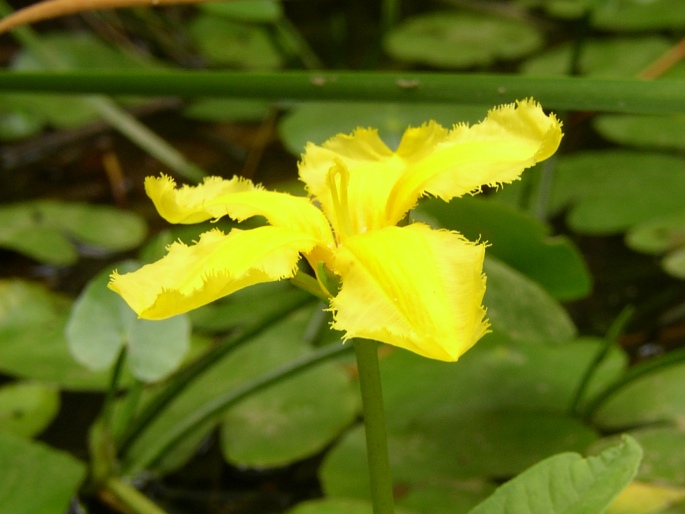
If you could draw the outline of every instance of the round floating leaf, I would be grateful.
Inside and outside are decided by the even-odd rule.
[[[677,364],[659,368],[636,379],[626,384],[615,392],[601,404],[593,414],[593,423],[606,430],[614,430],[660,422],[679,421],[685,413],[685,364]]]
[[[682,9],[683,5],[681,0],[651,0],[647,1],[633,0],[625,0],[618,2],[606,2],[598,3],[592,14],[592,26],[603,30],[626,31],[641,31],[671,29],[680,29],[685,27],[685,11]]]
[[[338,365],[325,364],[275,386],[264,392],[246,400],[230,410],[224,418],[222,433],[222,451],[227,460],[235,465],[253,467],[275,467],[285,465],[318,452],[341,432],[357,414],[357,390],[353,385],[349,375]]]
[[[533,25],[520,21],[464,12],[447,11],[433,13],[412,17],[399,24],[388,35],[384,43],[387,53],[395,59],[445,68],[465,68],[475,66],[487,66],[498,60],[510,60],[520,58],[538,49],[543,44],[543,37]]]
[[[572,242],[563,236],[550,237],[550,227],[526,213],[507,205],[477,198],[464,197],[448,203],[434,199],[423,202],[413,213],[414,217],[424,215],[437,220],[441,227],[458,231],[471,240],[481,240],[489,242],[488,254],[501,260],[539,283],[553,296],[560,300],[570,300],[579,298],[588,294],[591,287],[591,277],[582,256]]]
[[[237,1],[208,3],[200,3],[198,7],[207,13],[224,17],[234,20],[257,23],[276,23],[283,15],[283,9],[280,1],[270,0],[257,0]]]
[[[30,438],[42,432],[50,423],[58,413],[60,402],[59,392],[56,388],[35,383],[19,382],[0,387],[0,432],[7,432],[20,437]]]
[[[488,278],[486,293],[483,302],[487,310],[487,315],[494,330],[500,331],[506,334],[512,339],[532,343],[558,343],[565,342],[573,338],[576,332],[575,326],[566,312],[541,286],[505,264],[491,257],[486,257],[484,270]]]
[[[270,108],[270,103],[262,100],[254,100],[223,98],[207,98],[195,101],[183,110],[183,115],[189,118],[202,121],[225,122],[259,121],[265,118]],[[199,4],[207,6],[226,5],[232,4],[209,3]]]
[[[685,244],[685,211],[668,217],[651,220],[633,226],[626,234],[626,242],[628,246],[634,250],[655,255],[661,254],[677,248]]]
[[[590,40],[584,43],[582,53],[579,60],[579,71],[584,75],[595,77],[618,78],[630,78],[635,76],[668,50],[672,44],[667,39],[657,36],[646,36],[631,38],[613,38],[606,40]],[[556,47],[526,61],[521,68],[521,73],[540,76],[551,76],[568,75],[574,48],[572,43],[567,43]]]
[[[3,471],[0,483],[0,504],[6,513],[62,514],[67,511],[71,499],[86,476],[86,466],[68,454],[51,448],[41,443],[27,441],[8,434],[0,432],[0,467]]]
[[[685,279],[685,246],[683,246],[665,256],[662,262],[662,266],[665,272],[674,277],[681,279]]]
[[[685,150],[685,115],[679,114],[665,116],[651,115],[636,115],[607,114],[598,116],[593,119],[593,127],[604,138],[622,145],[663,150]]]
[[[106,369],[113,364],[124,345],[128,347],[128,366],[134,377],[146,382],[152,382],[160,380],[178,368],[188,350],[190,335],[190,325],[185,315],[176,316],[164,320],[154,321],[140,319],[117,294],[107,288],[111,270],[107,269],[91,280],[75,303],[66,328],[66,334],[71,352],[78,361],[92,370]],[[131,261],[118,265],[121,274],[135,269],[139,266]]]
[[[41,131],[45,123],[44,117],[40,115],[24,109],[20,110],[16,109],[16,104],[13,103],[11,95],[0,95],[0,140],[5,141],[12,141],[35,135]]]
[[[380,136],[390,148],[396,148],[399,144],[402,135],[408,126],[419,126],[430,120],[434,120],[446,127],[452,127],[455,123],[464,122],[474,123],[480,121],[486,117],[489,107],[468,105],[423,104],[367,103],[360,104],[348,103],[304,103],[293,108],[282,119],[278,127],[279,135],[287,149],[296,155],[300,155],[309,141],[319,145],[339,133],[349,134],[359,127],[373,127],[377,129]]]
[[[514,512],[518,514],[583,514],[604,512],[618,494],[630,483],[639,465],[642,452],[638,444],[632,438],[625,436],[623,444],[607,449],[598,456],[585,459],[580,454],[566,453],[551,457],[527,470],[502,486],[489,498],[468,513],[470,514],[502,514]]]
[[[200,14],[191,21],[188,30],[199,49],[212,65],[231,66],[248,69],[272,69],[279,68],[282,64],[282,58],[273,44],[265,27],[237,23],[232,21],[204,14]]]
[[[69,351],[64,332],[67,318],[72,302],[40,286],[18,280],[0,281],[0,370],[5,374],[38,380],[58,385],[63,389],[92,390],[101,390],[106,388],[109,378],[106,372],[91,372],[76,362]]]
[[[131,249],[139,244],[145,236],[146,228],[142,218],[132,213],[106,206],[96,206],[78,203],[64,203],[46,200],[19,203],[0,207],[0,246],[20,252],[42,262],[59,265],[73,264],[78,258],[77,246],[82,253],[93,254],[103,254]]]
[[[637,223],[681,212],[685,190],[685,163],[678,157],[660,153],[615,150],[581,152],[559,159],[557,171],[550,198],[550,211],[559,212],[570,205],[567,221],[574,230],[580,233],[602,235],[617,233],[625,230]]]

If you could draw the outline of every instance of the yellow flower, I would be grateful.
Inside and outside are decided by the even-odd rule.
[[[177,188],[171,177],[147,178],[144,186],[160,214],[171,223],[194,223],[227,216],[239,221],[262,215],[269,224],[249,230],[232,229],[227,235],[216,229],[203,234],[198,242],[190,247],[178,242],[169,246],[167,256],[128,275],[113,274],[110,284],[142,318],[161,319],[197,308],[249,285],[294,277],[302,255],[316,272],[322,264],[340,279],[341,290],[329,292],[334,328],[343,331],[345,339],[356,337],[378,340],[438,360],[455,361],[489,330],[482,301],[486,280],[482,272],[485,244],[470,242],[456,232],[432,229],[421,222],[397,227],[422,196],[431,195],[445,200],[479,191],[483,185],[497,185],[518,179],[523,170],[554,154],[563,135],[555,115],[546,116],[538,104],[527,100],[493,109],[484,121],[471,127],[462,124],[448,130],[433,122],[406,131],[396,151],[389,150],[373,129],[358,129],[351,135],[337,135],[322,145],[308,144],[299,167],[299,176],[306,185],[312,200],[263,189],[246,179],[209,177],[199,186]]]

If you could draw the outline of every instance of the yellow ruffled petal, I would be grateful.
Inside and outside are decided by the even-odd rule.
[[[406,169],[406,163],[387,147],[380,138],[376,130],[366,129],[358,129],[350,135],[339,134],[321,145],[308,144],[299,166],[299,175],[306,185],[309,193],[319,202],[338,235],[347,232],[358,233],[383,227],[388,225],[385,215],[387,200],[394,184]],[[343,193],[345,196],[342,207],[338,207]],[[341,226],[341,217],[346,219],[345,226]]]
[[[424,127],[417,130],[427,130],[425,138],[437,142],[432,152],[428,152],[419,133],[404,139],[397,151],[398,155],[408,158],[419,150],[424,157],[412,164],[395,186],[388,205],[387,219],[401,220],[408,210],[414,207],[420,197],[427,194],[439,197],[447,201],[455,197],[478,191],[484,185],[492,186],[517,180],[522,171],[551,156],[559,146],[562,137],[561,124],[554,115],[545,115],[539,104],[531,100],[525,100],[514,104],[504,105],[491,110],[484,121],[474,126],[457,125],[447,134],[442,142]]]
[[[267,226],[245,231],[234,229],[227,235],[217,229],[202,234],[199,241],[191,247],[179,242],[169,246],[167,255],[159,261],[149,264],[134,272],[121,275],[113,272],[109,287],[120,295],[142,319],[162,319],[192,310],[250,285],[292,277],[296,271],[300,253],[310,252],[319,242],[309,234],[276,227]]]
[[[405,227],[390,227],[349,238],[337,253],[335,272],[342,278],[342,289],[331,302],[335,328],[346,332],[345,338],[359,337],[377,340],[409,350],[423,356],[445,361],[455,361],[481,338],[487,331],[488,326],[482,301],[485,290],[485,279],[482,273],[485,245],[469,242],[455,232],[431,230],[428,226],[416,223]]]
[[[308,199],[278,192],[269,191],[255,185],[247,179],[235,177],[229,180],[218,177],[207,177],[202,184],[195,186],[184,186],[177,188],[173,178],[163,175],[159,177],[147,177],[145,183],[146,190],[161,216],[171,223],[195,223],[224,216],[240,221],[256,216],[264,216],[271,225],[308,233],[320,239],[325,246],[333,242],[329,223],[319,209],[314,206]]]

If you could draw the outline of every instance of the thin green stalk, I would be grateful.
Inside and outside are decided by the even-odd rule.
[[[184,156],[168,143],[141,123],[134,117],[108,97],[101,95],[91,95],[82,98],[83,102],[96,112],[103,120],[135,144],[186,179],[195,182],[201,181],[205,174],[199,167],[186,160]],[[29,27],[23,26],[11,31],[12,35],[46,68],[62,72],[66,72],[68,68],[65,64],[60,55],[43,44],[38,34]],[[0,15],[9,15],[13,10],[4,0],[0,0]]]
[[[341,355],[351,350],[351,345],[333,344],[313,351],[284,365],[256,377],[200,406],[190,415],[185,417],[175,426],[145,448],[143,452],[135,456],[128,462],[124,462],[123,475],[135,475],[155,465],[166,452],[191,434],[200,427],[214,419],[224,411],[245,398],[325,361]]]
[[[374,514],[392,514],[394,510],[394,502],[387,443],[387,434],[376,342],[367,340],[354,340],[354,345],[358,369],[363,408],[368,462],[369,466],[370,484]]]
[[[397,22],[400,15],[400,0],[383,0],[382,4],[381,23],[381,32],[383,36],[387,36],[388,33]]]
[[[315,278],[308,274],[298,270],[295,276],[290,279],[290,282],[297,287],[309,293],[319,299],[328,304],[329,298],[323,290]]]
[[[140,402],[144,388],[144,384],[141,380],[135,379],[129,388],[120,410],[112,423],[111,433],[117,447],[117,443],[121,438],[122,434],[126,432],[127,428],[134,418]]]
[[[254,338],[277,322],[311,302],[311,298],[305,297],[300,301],[288,305],[267,318],[261,323],[245,330],[231,340],[227,341],[204,355],[187,367],[175,374],[170,380],[169,384],[153,398],[131,422],[119,439],[118,449],[120,454],[125,454],[136,439],[159,414],[166,407],[191,383],[209,368],[227,354],[237,349]]]
[[[101,490],[110,494],[120,503],[129,509],[130,512],[137,514],[167,514],[167,513],[134,487],[121,479],[117,477],[109,477],[102,485]]]
[[[112,369],[112,373],[108,390],[106,394],[102,413],[103,425],[105,430],[110,438],[112,434],[112,426],[114,406],[116,398],[119,388],[120,378],[122,374],[127,352],[127,347],[123,346]]]
[[[666,113],[685,112],[685,91],[681,81],[566,77],[532,77],[513,75],[487,75],[421,72],[308,72],[300,71],[278,72],[244,72],[165,70],[131,70],[123,72],[108,71],[28,72],[0,72],[0,91],[90,93],[199,97],[255,98],[277,100],[430,103],[451,103],[491,105],[532,97],[548,109],[643,113]]]

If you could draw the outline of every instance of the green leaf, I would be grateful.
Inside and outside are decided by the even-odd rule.
[[[211,14],[224,17],[232,20],[256,23],[276,23],[283,15],[283,9],[280,1],[270,0],[233,0],[231,1],[209,3],[200,3],[198,7],[205,12]]]
[[[620,115],[604,114],[593,118],[593,128],[608,140],[622,145],[663,150],[685,150],[685,115]]]
[[[538,49],[543,43],[543,38],[536,28],[531,24],[515,20],[458,11],[444,11],[415,16],[402,22],[389,33],[384,43],[385,49],[394,59],[445,68],[465,68],[475,66],[487,66],[498,60],[512,60],[525,56]]]
[[[203,121],[222,122],[226,123],[230,122],[259,121],[265,118],[270,108],[270,102],[259,100],[255,100],[210,98],[196,100],[183,110],[183,115],[188,118]],[[225,4],[203,3],[204,6],[219,5]]]
[[[78,253],[98,255],[127,250],[139,245],[146,233],[146,228],[142,219],[132,213],[106,206],[96,206],[83,203],[64,203],[46,200],[41,200],[7,205],[0,207],[0,246],[23,253],[39,261],[51,264],[62,265],[73,264],[78,258]]]
[[[550,212],[557,213],[570,206],[567,221],[572,229],[580,233],[596,235],[606,235],[621,232],[638,223],[665,216],[682,211],[682,199],[685,192],[685,164],[679,157],[654,152],[634,152],[622,150],[580,152],[559,158],[557,172],[551,193]]]
[[[154,321],[139,319],[127,304],[115,293],[106,287],[111,273],[108,268],[90,281],[75,303],[66,328],[66,334],[70,349],[76,359],[91,370],[105,369],[113,364],[124,345],[128,347],[128,366],[132,374],[141,381],[150,382],[158,381],[177,369],[188,350],[190,335],[190,325],[185,315],[176,316],[164,320]],[[128,261],[119,265],[119,272],[124,273],[139,268],[136,263]]]
[[[279,68],[282,64],[282,58],[273,44],[266,29],[260,26],[240,24],[229,20],[205,14],[200,14],[193,19],[188,28],[189,33],[202,53],[213,66],[230,66],[247,69],[272,69]]]
[[[448,128],[459,122],[478,122],[486,117],[489,107],[475,105],[441,104],[355,103],[344,103],[318,102],[300,104],[291,109],[282,119],[278,127],[279,136],[288,150],[295,155],[300,155],[309,141],[319,145],[339,133],[348,134],[360,127],[372,127],[378,130],[380,136],[390,148],[396,148],[406,128],[413,126],[419,126],[433,119]]]
[[[662,266],[665,272],[674,277],[685,280],[685,246],[683,246],[665,256],[662,262]]]
[[[594,413],[592,419],[595,424],[603,429],[614,430],[661,422],[670,422],[680,420],[685,412],[685,364],[680,364],[660,367],[629,382],[616,391],[603,402]]]
[[[567,341],[574,337],[576,328],[565,310],[539,285],[507,265],[491,257],[486,257],[484,270],[488,278],[486,293],[483,301],[493,329],[507,334],[511,339],[532,343],[559,343]]]
[[[626,436],[622,444],[608,449],[597,456],[585,459],[577,454],[563,454],[554,456],[534,466],[502,486],[489,498],[472,510],[468,514],[494,514],[514,512],[524,514],[601,514],[609,506],[611,502],[632,479],[638,467],[642,454],[640,447],[632,438]]]
[[[23,109],[16,109],[15,103],[10,103],[11,95],[9,101],[4,95],[0,95],[0,140],[5,141],[13,141],[35,135],[41,131],[45,123],[44,117],[36,113]]]
[[[650,254],[659,255],[679,247],[685,244],[685,210],[666,217],[651,220],[634,225],[626,234],[626,242],[628,246],[634,250]]]
[[[41,443],[31,442],[0,432],[0,467],[3,471],[0,483],[0,504],[6,513],[61,514],[66,512],[71,498],[77,491],[86,475],[86,466],[68,454],[51,448]]]
[[[598,3],[598,7],[594,9],[592,19],[592,26],[603,30],[626,31],[641,31],[671,29],[679,29],[685,27],[685,13],[682,8],[682,2],[678,0],[651,0],[647,1],[631,0],[622,0],[618,2],[614,1]]]
[[[583,75],[606,78],[627,78],[635,76],[668,50],[672,44],[665,38],[657,36],[643,36],[631,38],[620,38],[616,37],[604,40],[590,40],[584,43],[579,60],[579,70]],[[519,70],[524,74],[544,77],[568,75],[572,56],[574,51],[573,43],[564,43],[528,60]]]
[[[108,373],[102,372],[97,373],[89,371],[75,361],[68,349],[64,331],[71,304],[69,300],[53,293],[41,286],[18,280],[0,281],[0,371],[9,375],[39,380],[43,382],[59,385],[61,389],[92,390],[104,390],[108,382]]]
[[[59,392],[56,388],[36,383],[16,382],[0,387],[0,432],[9,433],[19,437],[30,438],[42,432],[50,423],[58,413],[60,402]]]
[[[299,504],[295,507],[287,511],[287,514],[373,514],[373,508],[370,502],[355,499],[341,498],[326,498],[324,499],[310,500]],[[401,508],[395,508],[395,514],[410,514],[415,511],[411,511]]]
[[[438,221],[441,227],[458,231],[471,240],[482,240],[489,243],[488,254],[501,260],[539,283],[553,296],[560,300],[568,300],[577,299],[589,294],[591,286],[591,277],[581,254],[569,239],[562,236],[550,237],[551,228],[524,212],[504,204],[477,198],[464,197],[447,203],[436,199],[425,201],[413,212],[414,217],[426,215]]]
[[[341,432],[358,412],[357,390],[349,377],[338,364],[324,364],[284,382],[237,405],[229,411],[223,419],[222,432],[222,450],[226,459],[235,465],[259,468],[281,466],[317,453]]]

